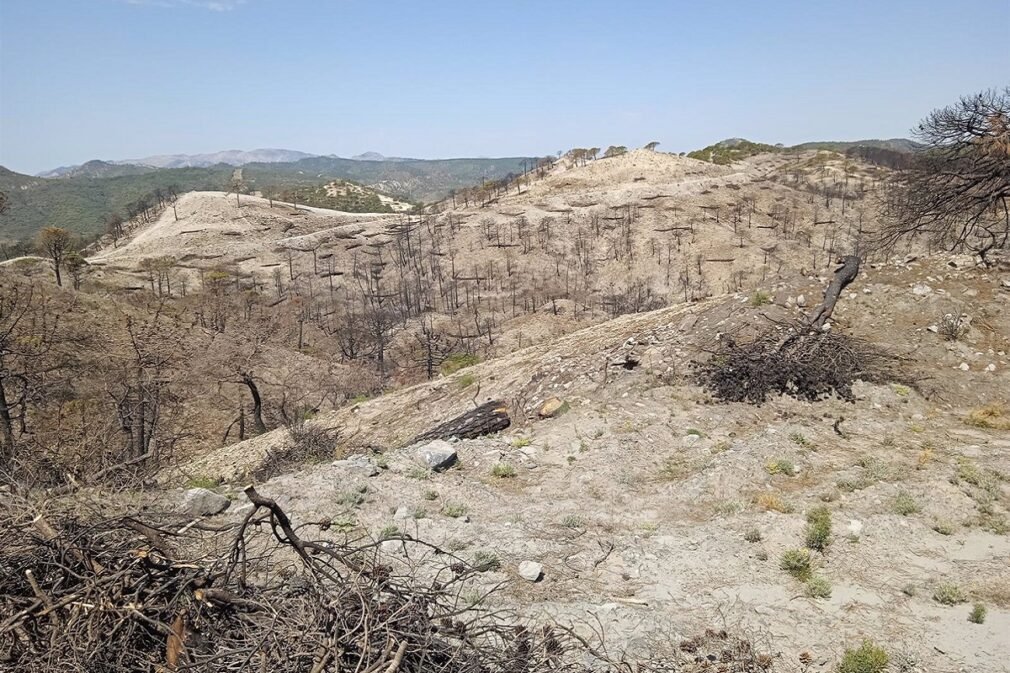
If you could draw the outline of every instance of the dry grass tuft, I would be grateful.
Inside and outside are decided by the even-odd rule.
[[[1010,413],[1002,403],[992,403],[972,410],[965,420],[966,424],[976,427],[988,429],[1003,430],[1010,430]]]

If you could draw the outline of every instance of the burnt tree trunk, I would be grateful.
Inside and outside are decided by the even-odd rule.
[[[252,415],[253,417],[253,423],[256,434],[263,434],[267,431],[262,416],[262,402],[259,390],[250,373],[243,372],[241,375],[242,381],[248,388],[253,401]]]
[[[818,330],[822,329],[826,321],[830,319],[836,304],[843,290],[857,277],[860,267],[860,258],[855,255],[844,256],[840,261],[840,265],[835,271],[834,277],[825,290],[823,302],[812,314],[809,321],[810,327]]]
[[[490,401],[474,409],[449,420],[414,438],[407,445],[438,439],[469,439],[501,431],[509,427],[510,421],[506,404],[502,401]]]

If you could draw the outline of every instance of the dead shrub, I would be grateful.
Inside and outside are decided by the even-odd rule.
[[[771,395],[781,394],[812,402],[835,395],[847,401],[853,402],[852,384],[858,380],[874,383],[909,380],[899,367],[899,359],[863,340],[834,331],[814,331],[798,320],[787,323],[776,323],[750,340],[739,342],[731,336],[722,335],[708,360],[695,366],[696,380],[718,400],[724,402],[744,402],[760,405]]]
[[[258,481],[263,481],[303,464],[318,462],[331,458],[334,452],[337,432],[308,420],[304,420],[289,425],[287,441],[278,448],[269,450],[261,463],[252,476]]]

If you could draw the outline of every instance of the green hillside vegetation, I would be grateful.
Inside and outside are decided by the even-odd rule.
[[[688,157],[721,165],[725,165],[758,154],[769,152],[778,152],[783,151],[782,147],[740,139],[732,141],[722,141],[699,150],[688,153]]]
[[[337,181],[336,185],[329,183],[323,185],[296,187],[271,186],[260,189],[264,197],[287,202],[296,202],[301,205],[332,209],[347,212],[374,213],[383,213],[396,212],[389,204],[383,202],[376,191],[345,181]]]
[[[106,217],[113,213],[123,213],[126,205],[159,188],[177,187],[180,193],[197,190],[228,191],[236,167],[221,164],[210,167],[159,169],[117,166],[107,170],[126,174],[95,178],[91,169],[76,177],[41,178],[19,174],[0,167],[0,190],[9,196],[9,209],[0,218],[0,241],[16,241],[30,238],[44,226],[62,227],[89,239],[103,231]],[[241,167],[245,191],[305,189],[307,195],[314,193],[321,184],[335,180],[351,180],[408,202],[431,201],[443,198],[454,190],[520,173],[534,159],[521,157],[484,159],[366,161],[327,157],[314,157],[290,163],[253,163]],[[105,169],[97,162],[89,162],[92,169]],[[321,207],[336,207],[318,202]],[[373,207],[362,203],[361,209]]]

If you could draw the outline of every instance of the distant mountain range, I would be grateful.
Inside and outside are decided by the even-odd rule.
[[[289,163],[315,157],[340,158],[335,155],[320,155],[291,150],[266,148],[247,151],[241,150],[227,150],[213,153],[156,155],[138,159],[116,160],[92,160],[80,165],[63,166],[36,174],[40,177],[51,178],[76,177],[109,177],[125,175],[134,175],[149,169],[208,167],[220,165],[239,166],[254,163]],[[411,159],[396,157],[387,157],[377,152],[372,151],[350,157],[351,160],[388,162],[413,161]]]

